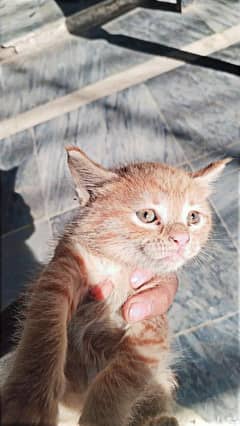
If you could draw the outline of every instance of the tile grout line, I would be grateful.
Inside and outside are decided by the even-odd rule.
[[[75,35],[68,31],[68,22],[78,15],[79,17],[79,12],[76,12],[67,17],[62,16],[57,19],[18,37],[13,38],[2,42],[0,45],[3,48],[2,53],[2,57],[0,51],[0,64],[11,63],[29,55],[34,55],[46,47],[51,46],[60,42],[64,42],[68,39],[74,39]],[[130,16],[137,13],[141,9],[141,5],[136,5],[136,7],[120,15],[113,18],[104,25],[111,25],[113,21],[118,22],[125,19],[126,15]],[[189,9],[194,9],[195,12],[204,23],[204,19],[199,14],[199,12],[195,5],[190,5],[183,8],[182,13],[183,15],[187,13]],[[208,27],[212,32],[216,34],[215,28]],[[84,38],[84,31],[82,36]],[[84,14],[87,11],[86,8]],[[7,52],[8,49],[9,55]]]
[[[52,236],[53,238],[52,228],[50,224],[50,221],[48,217],[47,199],[46,198],[44,195],[43,186],[43,181],[41,177],[39,161],[37,153],[36,138],[34,128],[30,128],[28,131],[30,132],[33,142],[33,153],[36,161],[37,167],[40,183],[41,194],[43,198],[44,206],[44,217],[46,217],[51,238]]]
[[[239,248],[234,239],[228,227],[228,226],[225,221],[222,217],[222,216],[218,209],[215,205],[215,203],[211,200],[209,201],[212,206],[212,207],[219,218],[230,239],[231,243],[232,243],[234,248],[239,252]]]
[[[67,208],[69,209],[59,211],[49,215],[47,214],[44,215],[44,216],[34,219],[34,224],[37,224],[45,221],[49,221],[53,218],[60,216],[64,214],[72,211],[78,208],[78,206],[73,207],[71,208]],[[19,231],[21,231],[31,226],[30,224],[26,224],[15,229],[9,231],[1,235],[1,238],[4,238],[15,233]]]
[[[75,37],[68,32],[66,24],[66,17],[61,17],[55,21],[47,24],[37,29],[19,37],[14,38],[8,41],[1,43],[1,47],[3,48],[2,57],[0,54],[0,65],[6,64],[13,62],[31,54],[35,55],[45,48],[58,43],[59,41],[62,42]]]
[[[187,164],[192,170],[191,164],[186,155],[184,150],[172,131],[171,132],[171,128],[165,115],[162,111],[151,91],[147,85],[144,86],[147,88],[147,89],[158,111],[160,116],[162,117],[169,132],[175,142],[182,152],[183,156],[185,159],[185,161],[179,164]],[[177,166],[178,168],[178,165]]]
[[[235,316],[235,315],[239,315],[239,311],[234,311],[234,312],[226,314],[220,317],[213,319],[208,320],[196,326],[190,327],[181,331],[177,332],[178,333],[173,334],[174,339],[180,336],[189,334],[199,329],[204,328],[209,326],[213,326],[213,325],[221,322],[225,320]]]
[[[201,160],[205,158],[207,159],[208,157],[208,155],[215,154],[220,158],[225,158],[226,156],[226,154],[223,154],[219,152],[218,148],[214,149],[213,150],[203,154],[200,154],[192,159],[190,160],[192,161],[196,161]],[[229,149],[233,148],[239,144],[240,144],[240,139],[239,142],[234,141],[228,145],[227,144],[227,149]],[[235,157],[232,158],[235,159]]]
[[[22,226],[21,226],[15,229],[9,231],[5,233],[0,236],[2,240],[20,231],[24,231],[23,230],[28,228],[32,225],[28,224],[27,224]],[[38,221],[34,221],[34,225],[36,223],[40,223],[45,221],[48,219],[45,217],[45,216],[38,219],[36,220]]]
[[[134,66],[123,71],[112,75],[104,79],[89,85],[58,98],[19,114],[15,117],[4,120],[0,122],[0,139],[7,138],[17,133],[46,122],[75,110],[83,106],[113,94],[137,85],[155,77],[184,65],[184,61],[163,57],[154,57],[154,58],[139,65]],[[222,49],[230,46],[240,41],[240,24],[239,24],[220,33],[208,36],[183,47],[185,51],[205,56]]]
[[[216,215],[217,215],[229,238],[233,246],[237,251],[237,253],[239,252],[239,248],[234,239],[228,227],[228,226],[222,216],[212,199],[209,199],[209,202]],[[228,173],[229,174],[235,173],[235,170],[233,170]],[[191,162],[190,163],[192,170],[193,170]],[[198,159],[201,159],[201,157],[198,157]],[[195,157],[194,160],[195,162]]]
[[[78,31],[78,36],[84,37],[87,31],[102,25],[107,25],[124,17],[128,14],[135,13],[141,7],[143,2],[135,0],[104,0],[99,4],[91,5],[77,12],[72,13],[68,16],[61,16],[54,21],[46,24],[28,33],[1,43],[2,51],[0,49],[0,64],[10,63],[28,55],[34,55],[41,50],[67,40],[68,39],[75,39],[74,30]]]

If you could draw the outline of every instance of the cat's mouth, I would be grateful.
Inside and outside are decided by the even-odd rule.
[[[142,247],[142,252],[144,256],[148,263],[150,263],[152,269],[157,273],[167,273],[175,271],[181,267],[186,261],[188,256],[187,255],[185,248],[178,249],[172,250],[174,249],[168,250],[158,250],[157,248],[153,249],[153,246],[149,247],[146,245]]]
[[[177,249],[173,250],[162,250],[155,249],[154,251],[152,247],[149,248],[147,245],[141,247],[141,251],[146,255],[152,259],[157,261],[168,262],[172,262],[182,260],[184,260],[184,255],[185,249],[181,247]]]
[[[178,260],[183,259],[184,250],[180,249],[179,250],[172,252],[163,257],[161,257],[161,260],[168,261],[174,261]]]

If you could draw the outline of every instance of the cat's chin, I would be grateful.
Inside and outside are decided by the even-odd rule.
[[[173,262],[160,262],[156,265],[155,266],[155,270],[154,272],[158,274],[165,274],[177,271],[177,270],[183,266],[185,262],[182,260],[183,261]]]
[[[150,269],[153,273],[158,274],[164,274],[172,272],[174,272],[184,265],[185,264],[187,260],[183,254],[183,253],[180,254],[176,253],[168,255],[167,255],[163,257],[152,256],[151,254],[144,253],[145,255],[145,262],[143,262],[147,265],[147,269]]]
[[[175,254],[177,255],[172,255],[159,258],[158,259],[154,258],[150,258],[149,261],[152,267],[150,268],[152,269],[154,273],[160,274],[164,274],[177,271],[180,268],[189,260],[184,256]]]

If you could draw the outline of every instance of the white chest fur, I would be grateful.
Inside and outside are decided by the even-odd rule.
[[[112,281],[114,288],[111,294],[107,299],[106,302],[111,308],[111,312],[117,312],[132,292],[130,284],[130,273],[131,271],[124,266],[116,263],[104,257],[94,255],[87,250],[79,244],[77,244],[77,249],[79,253],[84,260],[86,269],[88,274],[89,283],[91,286],[98,285],[105,280],[109,279]]]

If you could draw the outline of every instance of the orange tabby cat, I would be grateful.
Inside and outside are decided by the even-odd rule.
[[[78,148],[68,147],[69,165],[81,203],[78,216],[67,228],[63,237],[57,245],[54,256],[37,281],[29,295],[23,332],[15,353],[11,369],[2,391],[2,425],[7,426],[57,426],[64,406],[72,416],[69,424],[73,425],[78,423],[82,426],[177,426],[177,420],[171,416],[171,401],[175,383],[170,367],[171,358],[166,317],[162,316],[129,325],[122,319],[121,306],[133,292],[129,284],[129,276],[134,268],[147,268],[155,275],[142,289],[159,285],[164,274],[170,274],[196,255],[207,241],[211,227],[211,215],[207,198],[210,192],[210,184],[220,173],[229,159],[218,161],[195,173],[189,173],[183,170],[156,163],[135,164],[112,171],[104,169],[87,158]],[[91,294],[91,287],[107,276],[114,282],[114,291],[106,301],[96,301]]]

